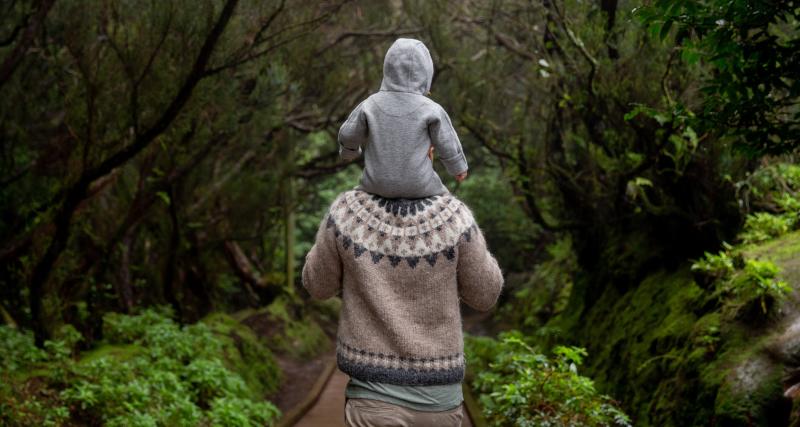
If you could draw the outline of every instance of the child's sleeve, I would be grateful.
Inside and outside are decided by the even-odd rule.
[[[429,133],[433,144],[441,161],[449,174],[454,176],[467,171],[468,167],[466,159],[459,139],[448,115],[443,108],[438,107],[433,120],[428,126]]]
[[[348,118],[339,129],[338,137],[340,157],[344,160],[351,160],[360,156],[362,148],[366,143],[368,132],[366,117],[363,110],[364,100],[350,114]]]

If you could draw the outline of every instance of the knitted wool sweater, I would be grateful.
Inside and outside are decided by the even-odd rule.
[[[337,339],[337,361],[341,371],[361,380],[403,385],[430,385],[458,383],[463,380],[465,364],[463,349],[462,322],[459,307],[460,300],[478,310],[486,311],[495,304],[503,283],[503,277],[496,261],[487,250],[485,240],[469,209],[451,194],[418,199],[387,199],[361,191],[355,190],[343,193],[335,200],[320,227],[303,269],[303,285],[314,298],[324,299],[340,294],[343,300]]]

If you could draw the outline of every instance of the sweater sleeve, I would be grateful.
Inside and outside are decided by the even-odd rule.
[[[504,281],[502,273],[496,260],[488,250],[485,239],[480,229],[475,225],[466,236],[461,238],[458,247],[458,254],[457,277],[460,298],[469,306],[480,311],[486,311],[493,307],[501,292]]]
[[[438,154],[448,173],[454,176],[467,171],[468,167],[465,155],[460,141],[448,115],[444,109],[439,106],[433,120],[428,126],[428,130],[433,144]]]
[[[339,151],[340,157],[344,160],[352,160],[360,156],[362,149],[366,142],[368,133],[368,128],[365,114],[363,108],[365,101],[362,101],[350,114],[348,118],[341,126],[338,133]]]
[[[330,212],[322,222],[317,233],[315,242],[306,257],[302,273],[302,284],[313,298],[320,299],[326,299],[337,295],[342,286],[342,263],[339,255],[335,232],[335,226],[330,218]]]

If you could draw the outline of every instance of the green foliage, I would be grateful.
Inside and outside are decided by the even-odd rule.
[[[786,234],[794,228],[797,221],[797,211],[793,211],[791,214],[779,215],[763,212],[757,212],[748,216],[743,230],[739,236],[743,243],[747,244],[763,242]],[[790,198],[783,202],[787,205],[792,205],[796,199]]]
[[[702,61],[713,69],[704,82],[703,92],[705,96],[702,117],[707,128],[716,127],[727,133],[741,136],[740,145],[751,153],[786,153],[800,147],[800,81],[796,70],[800,69],[800,59],[796,54],[800,44],[800,8],[792,1],[761,1],[693,0],[685,1],[657,0],[646,7],[638,8],[637,13],[653,36],[664,40],[673,32],[683,60],[690,64]]]
[[[797,191],[800,191],[800,165],[790,162],[789,159],[779,159],[777,160],[767,161],[743,180],[737,184],[740,194],[740,198],[748,209],[751,205],[760,202],[769,202],[786,196],[793,197]]]
[[[715,278],[727,278],[734,270],[735,259],[729,252],[733,247],[726,243],[724,243],[725,249],[717,254],[713,254],[708,252],[704,252],[704,257],[698,260],[692,264],[691,269],[694,271],[699,271]]]
[[[519,197],[515,196],[506,176],[500,170],[493,168],[483,168],[471,173],[468,179],[452,190],[469,206],[486,237],[488,245],[506,272],[528,271],[532,261],[537,255],[534,243],[541,232],[538,227],[527,218],[520,205]],[[445,172],[440,176],[446,176]]]
[[[637,426],[678,426],[703,425],[713,418],[731,426],[768,425],[776,404],[784,401],[779,379],[771,375],[772,370],[781,371],[780,363],[758,360],[758,369],[753,369],[753,360],[770,353],[769,346],[782,331],[778,328],[764,327],[766,321],[755,299],[751,307],[760,318],[758,322],[734,320],[726,316],[717,301],[719,294],[699,286],[686,268],[676,272],[661,272],[647,276],[642,282],[628,290],[606,288],[595,304],[581,316],[568,317],[569,313],[562,314],[550,324],[564,331],[570,339],[585,345],[593,357],[585,361],[584,375],[592,377],[603,391],[624,401],[625,407]],[[773,259],[779,266],[793,261],[790,253]],[[798,236],[785,236],[783,244],[789,243]]]
[[[270,337],[270,346],[277,351],[288,354],[295,358],[310,359],[330,348],[330,340],[317,322],[309,315],[298,317],[292,315],[289,311],[291,304],[286,298],[279,298],[266,308],[271,320],[280,325],[277,333]]]
[[[735,314],[752,302],[757,302],[763,314],[768,313],[768,305],[785,299],[792,289],[786,282],[776,278],[781,270],[772,262],[767,260],[749,259],[744,259],[738,247],[727,246],[727,248],[717,254],[713,254],[706,252],[704,257],[692,264],[692,270],[703,273],[714,281],[716,293],[721,298],[726,312]]]
[[[242,325],[230,316],[220,313],[215,313],[203,319],[202,323],[208,326],[212,331],[216,339],[222,343],[225,366],[242,376],[253,399],[257,399],[272,394],[278,390],[282,379],[282,374],[272,353],[266,344],[259,339],[251,329]]]
[[[501,307],[498,314],[503,319],[518,327],[534,330],[538,329],[552,317],[560,313],[566,308],[573,285],[573,276],[577,270],[577,261],[570,236],[566,235],[546,247],[548,258],[536,264],[533,272],[522,285],[515,289],[507,283],[507,287],[513,296],[509,303]]]
[[[7,374],[13,372],[17,372],[26,370],[36,363],[46,360],[48,354],[34,346],[33,334],[29,331],[20,331],[14,328],[3,325],[0,328],[0,352],[3,356],[0,360],[0,373]]]
[[[754,209],[766,209],[770,211],[758,211],[748,214],[743,230],[738,237],[746,244],[759,243],[784,235],[800,226],[800,165],[789,163],[785,161],[772,161],[757,169],[745,179],[737,183],[740,202],[746,210]]]
[[[469,337],[466,341],[468,364],[477,375],[472,381],[472,387],[479,392],[484,414],[492,426],[630,426],[630,420],[612,399],[597,392],[592,380],[577,373],[587,354],[583,348],[558,346],[554,348],[552,358],[537,352],[520,333],[512,331],[501,334],[498,341],[488,338],[477,338]]]
[[[164,314],[163,310],[145,310],[139,315],[108,314],[105,318],[105,330],[109,339],[98,348],[80,355],[77,361],[69,357],[76,340],[74,329],[65,331],[61,340],[47,342],[45,352],[35,350],[30,335],[5,327],[0,327],[0,347],[19,347],[4,363],[0,374],[4,379],[0,394],[0,424],[18,426],[35,424],[60,425],[68,421],[115,426],[197,426],[270,425],[279,415],[277,407],[263,400],[264,394],[275,390],[279,373],[269,350],[257,341],[249,330],[221,314],[213,321],[181,327]],[[30,381],[43,382],[43,391],[18,398],[12,392],[24,390]],[[243,351],[234,344],[237,339],[249,343],[241,347],[256,346]],[[272,365],[269,369],[260,368],[258,363]]]
[[[260,402],[255,402],[251,400],[232,397],[223,397],[215,399],[212,403],[209,418],[213,426],[226,427],[258,427],[272,424],[279,414],[279,412],[274,406]]]
[[[737,275],[734,279],[730,281],[730,286],[726,289],[735,295],[739,300],[747,302],[752,301],[758,301],[763,313],[767,313],[767,302],[779,301],[785,299],[788,294],[794,290],[785,282],[777,278],[780,270],[772,261],[751,260],[747,260],[741,274]]]
[[[694,262],[691,269],[714,281],[716,294],[722,299],[724,313],[735,316],[743,315],[754,302],[759,307],[762,314],[766,314],[773,303],[784,300],[792,290],[786,282],[778,279],[780,268],[770,261],[753,258],[746,259],[744,251],[749,246],[770,241],[787,234],[798,226],[798,212],[796,208],[800,201],[796,195],[800,187],[800,166],[783,162],[768,164],[758,169],[745,180],[737,185],[745,205],[769,206],[776,209],[778,213],[760,211],[749,214],[739,235],[740,243],[734,246],[725,243],[723,250],[716,254],[706,252],[702,258]]]
[[[775,327],[787,313],[793,313],[794,298],[786,298],[800,280],[795,264],[800,248],[800,230],[790,232],[759,243],[738,242],[733,245],[723,243],[720,252],[707,252],[691,266],[694,274],[682,268],[677,271],[646,272],[646,278],[624,288],[611,281],[606,285],[589,275],[576,275],[574,287],[589,289],[593,299],[589,302],[573,298],[571,307],[548,323],[547,327],[559,329],[572,342],[585,346],[592,355],[583,372],[592,377],[604,391],[623,400],[636,425],[678,426],[703,424],[714,418],[724,425],[768,425],[775,422],[775,407],[785,402],[779,376],[784,367],[770,355],[783,328]],[[791,206],[796,196],[796,165],[773,161],[765,163],[736,186],[742,210],[751,213],[767,209],[775,215],[788,215],[792,211],[781,206]],[[641,251],[641,245],[629,242],[630,257]]]

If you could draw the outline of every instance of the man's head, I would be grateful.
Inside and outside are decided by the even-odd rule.
[[[419,40],[404,38],[399,38],[392,45],[387,52],[384,60],[383,79],[381,90],[427,94],[430,90],[434,69],[430,53],[424,44]]]

